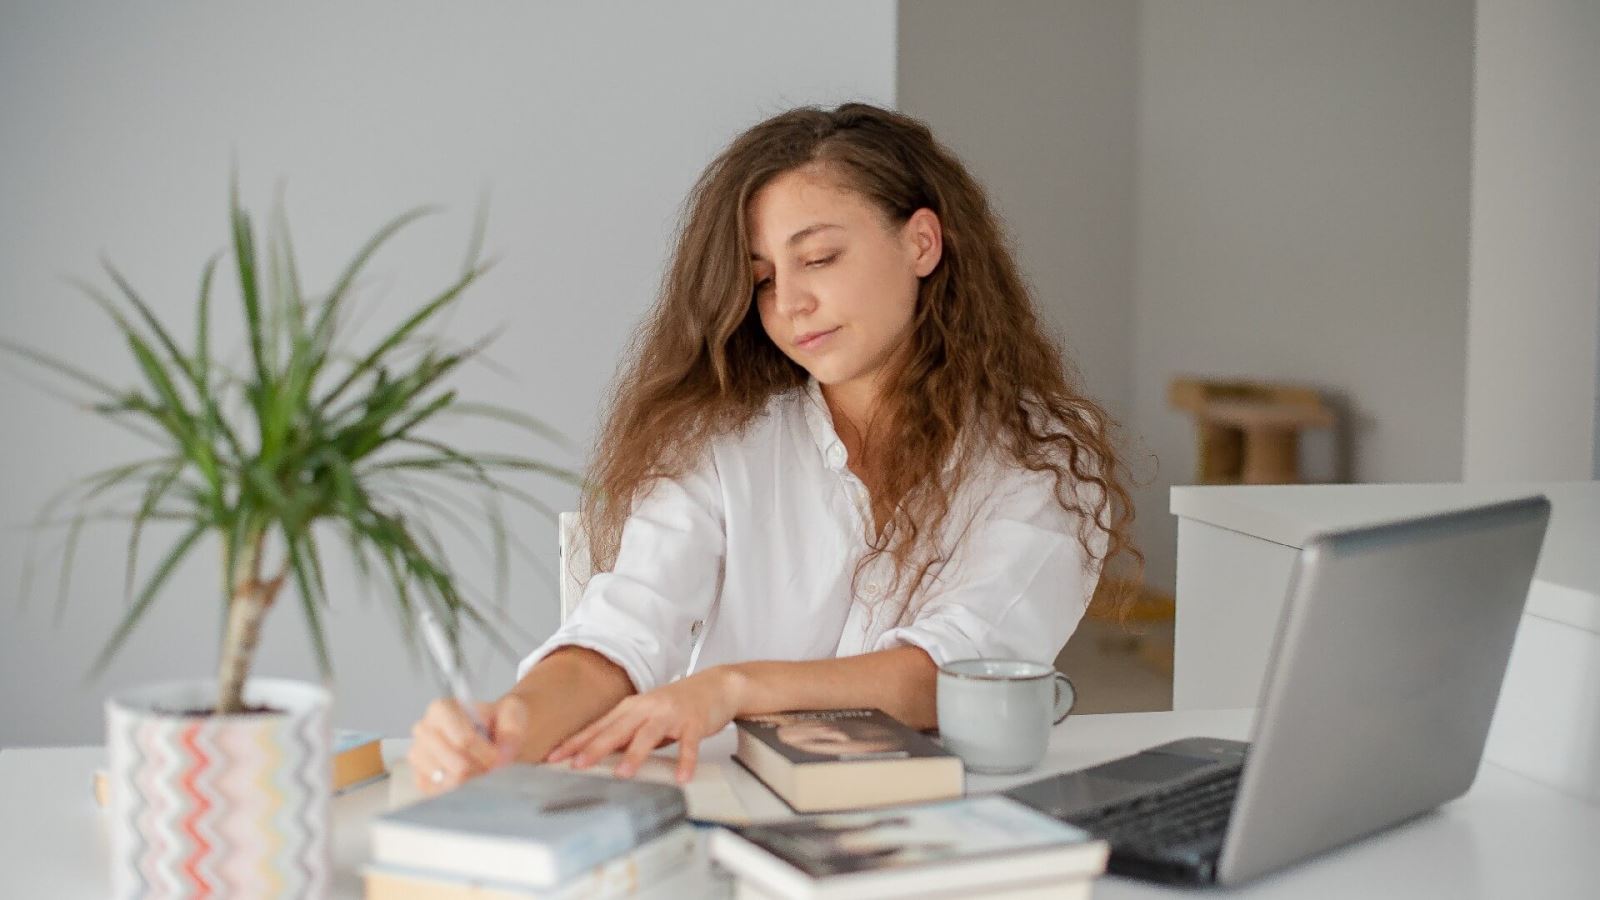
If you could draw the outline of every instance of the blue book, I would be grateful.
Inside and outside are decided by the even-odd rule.
[[[545,766],[511,764],[469,781],[457,789],[382,815],[371,824],[372,862],[537,888],[555,887],[629,851],[686,819],[684,792],[676,786],[577,773]]]

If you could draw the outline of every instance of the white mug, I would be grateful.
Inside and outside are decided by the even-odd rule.
[[[1019,660],[995,659],[968,659],[949,662],[938,668],[936,698],[939,732],[945,748],[962,759],[967,770],[982,774],[1015,774],[1034,768],[1044,757],[1052,726],[1066,719],[1076,699],[1072,681],[1048,664]]]

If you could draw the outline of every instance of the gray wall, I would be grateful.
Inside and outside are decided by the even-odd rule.
[[[444,283],[460,262],[479,188],[492,187],[488,249],[504,258],[449,322],[449,335],[464,342],[501,323],[508,328],[491,354],[511,377],[480,368],[462,374],[465,392],[544,416],[585,445],[625,338],[653,296],[683,194],[705,162],[739,130],[790,105],[859,99],[894,104],[895,5],[841,1],[801,6],[723,2],[680,4],[275,4],[268,7],[122,3],[7,4],[0,16],[0,334],[46,348],[122,382],[136,377],[107,323],[56,277],[65,273],[96,279],[96,254],[106,252],[165,316],[186,323],[202,261],[225,244],[229,153],[237,151],[246,203],[264,215],[281,175],[308,288],[323,290],[349,253],[390,217],[419,202],[448,203],[448,213],[418,225],[377,260],[361,296],[377,324]],[[82,684],[89,663],[121,612],[122,530],[110,527],[85,534],[65,610],[53,625],[54,555],[41,557],[41,579],[28,605],[11,603],[29,542],[26,531],[5,528],[0,543],[0,745],[97,742],[102,732],[100,702],[111,685],[210,675],[215,665],[219,606],[212,550],[183,568],[102,682]],[[144,453],[133,439],[22,384],[12,368],[0,372],[6,439],[0,443],[0,522],[24,523],[52,490],[76,475]],[[332,623],[340,724],[402,733],[432,689],[403,652],[381,598],[360,598],[336,570]],[[530,646],[555,624],[555,579],[532,564],[516,564],[507,637]],[[289,597],[268,621],[258,674],[314,676],[299,610]],[[518,514],[512,526],[550,567],[555,529],[536,514]],[[512,661],[487,657],[480,643],[473,651],[477,680],[486,695],[510,682]],[[451,432],[465,446],[545,451],[483,426]],[[552,504],[571,508],[574,494],[533,484]],[[462,545],[457,560],[476,575],[488,569]],[[222,323],[222,345],[238,348],[236,323]],[[147,540],[146,571],[165,536],[157,531]],[[44,552],[60,542],[59,530],[40,543]]]
[[[1478,8],[1476,90],[1473,136],[1471,276],[1464,447],[1467,480],[1579,480],[1600,476],[1600,366],[1595,338],[1600,329],[1600,64],[1600,5],[1589,0],[1481,0]]]
[[[902,110],[925,119],[986,186],[1015,243],[1019,265],[1036,293],[1048,323],[1064,341],[1092,393],[1122,422],[1131,414],[1133,372],[1128,350],[1132,342],[1133,214],[1137,4],[1087,0],[984,3],[921,0],[899,4],[898,93]]]
[[[1176,525],[1168,513],[1167,488],[1193,479],[1194,427],[1186,416],[1167,408],[1167,383],[1176,374],[1277,379],[1322,387],[1341,401],[1351,432],[1319,435],[1308,449],[1314,476],[1377,482],[1453,480],[1460,477],[1466,318],[1473,14],[1469,0],[1327,2],[1323,0],[1146,0],[1140,4],[1133,422],[1160,459],[1160,474],[1137,498],[1152,582],[1172,585]],[[1353,452],[1343,474],[1332,467],[1335,448]]]

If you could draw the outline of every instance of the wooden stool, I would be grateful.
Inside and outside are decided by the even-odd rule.
[[[1193,379],[1174,379],[1169,386],[1169,405],[1194,414],[1198,429],[1197,482],[1201,484],[1283,484],[1300,482],[1299,457],[1300,430],[1310,427],[1332,427],[1335,418],[1315,390],[1294,386],[1242,381],[1212,381]]]

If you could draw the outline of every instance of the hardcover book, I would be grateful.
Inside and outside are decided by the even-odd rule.
[[[965,786],[961,761],[924,736],[877,709],[840,709],[781,713],[737,719],[738,741],[734,757],[797,812],[805,813],[857,809],[962,796]]]
[[[341,729],[335,729],[333,733],[332,750],[333,758],[332,789],[336,794],[376,780],[387,774],[381,750],[381,736],[375,733]]]
[[[694,858],[696,842],[694,826],[684,823],[673,827],[629,852],[613,858],[553,888],[543,889],[403,866],[373,864],[366,867],[363,874],[366,900],[538,900],[598,900],[631,895],[669,875]]]
[[[551,888],[624,854],[684,820],[686,811],[684,794],[677,786],[589,775],[529,764],[510,764],[473,779],[455,789],[380,816],[370,826],[372,861],[377,864],[443,872],[522,887]]]
[[[1109,846],[1086,832],[997,794],[885,810],[819,816],[717,831],[711,838],[710,854],[749,885],[748,894],[788,898],[854,898],[929,895],[969,896],[976,892],[1028,893],[1048,884],[1063,890],[1103,874]]]

